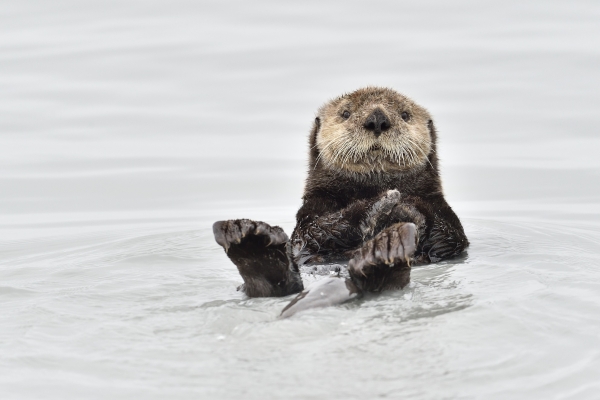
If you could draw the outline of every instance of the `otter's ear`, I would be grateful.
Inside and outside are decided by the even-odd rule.
[[[433,121],[430,119],[428,122],[428,127],[429,131],[432,141],[434,141],[435,142],[437,138],[437,134]]]
[[[315,145],[316,141],[316,138],[321,126],[321,122],[320,117],[316,117],[313,125],[309,140],[311,145],[311,147]]]
[[[319,131],[321,126],[321,122],[319,117],[316,117],[310,134],[309,137],[309,146],[312,158],[315,159],[317,156],[317,152],[316,145],[317,135]]]

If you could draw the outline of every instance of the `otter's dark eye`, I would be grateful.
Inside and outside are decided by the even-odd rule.
[[[403,112],[402,111],[401,116],[404,121],[408,121],[410,118],[410,116],[408,112]]]
[[[347,110],[343,112],[342,115],[342,116],[344,119],[348,119],[350,116],[350,112]]]

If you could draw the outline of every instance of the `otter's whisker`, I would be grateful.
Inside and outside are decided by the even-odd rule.
[[[315,169],[318,164],[318,162],[324,154],[327,149],[332,146],[338,144],[338,142],[342,141],[343,137],[336,137],[325,145],[320,151],[319,155],[315,161]]]

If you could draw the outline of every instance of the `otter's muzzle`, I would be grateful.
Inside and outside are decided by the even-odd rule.
[[[390,121],[384,112],[380,108],[376,108],[366,119],[363,125],[365,129],[374,133],[376,137],[380,137],[381,133],[387,130],[391,127]]]

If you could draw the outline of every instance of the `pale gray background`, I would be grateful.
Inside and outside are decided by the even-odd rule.
[[[0,393],[2,398],[376,398],[596,399],[600,388],[600,269],[600,76],[600,5],[593,1],[374,1],[232,2],[216,1],[8,1],[0,3]],[[250,217],[281,225],[290,233],[301,197],[306,161],[306,136],[317,108],[328,99],[365,85],[385,85],[407,94],[432,112],[439,132],[443,179],[447,198],[462,219],[472,244],[466,258],[414,270],[411,288],[278,322],[276,315],[289,299],[246,300],[234,288],[242,280],[212,238],[210,224],[219,218]]]

